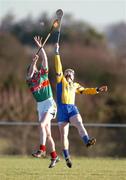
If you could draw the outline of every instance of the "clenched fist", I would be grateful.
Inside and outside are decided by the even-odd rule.
[[[100,92],[107,92],[108,91],[108,87],[106,86],[102,86],[98,88],[97,91]]]

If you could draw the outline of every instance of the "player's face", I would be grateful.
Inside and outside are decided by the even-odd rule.
[[[67,69],[69,70],[65,70],[64,75],[67,81],[69,82],[74,80],[74,71],[70,69],[71,70]]]

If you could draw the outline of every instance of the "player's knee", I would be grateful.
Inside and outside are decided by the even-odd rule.
[[[40,127],[43,128],[45,128],[45,123],[40,123]]]
[[[75,127],[79,128],[83,126],[83,125],[82,121],[76,121],[74,124]]]
[[[52,138],[51,133],[47,133],[47,137],[48,139]]]

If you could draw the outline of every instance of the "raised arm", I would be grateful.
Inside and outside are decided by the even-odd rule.
[[[34,39],[36,43],[39,48],[41,48],[41,50],[40,52],[42,60],[42,66],[43,68],[48,70],[48,59],[45,51],[43,47],[42,49],[41,46],[42,48],[42,38],[39,37],[41,36],[35,36]]]
[[[102,86],[99,88],[85,88],[79,84],[77,86],[76,93],[81,94],[93,94],[91,95],[96,94],[98,94],[100,92],[107,92],[108,89],[107,86]]]
[[[56,75],[57,83],[60,83],[62,79],[63,75],[63,73],[61,61],[59,53],[59,45],[57,42],[55,45],[55,67]]]
[[[31,65],[29,66],[27,71],[27,75],[26,79],[31,79],[32,78],[35,71],[36,69],[37,71],[36,64],[37,63],[39,56],[37,55],[36,54],[32,61]]]

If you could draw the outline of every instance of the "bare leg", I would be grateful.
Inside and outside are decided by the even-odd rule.
[[[46,139],[47,139],[49,144],[49,148],[51,153],[50,152],[51,158],[51,163],[49,164],[49,168],[53,168],[60,159],[59,158],[57,155],[56,151],[55,150],[55,144],[51,135],[51,120],[53,117],[49,112],[45,112],[47,113],[44,113],[40,122],[40,143],[42,143],[46,144]],[[36,157],[41,157],[43,152],[42,152],[41,148],[38,152],[39,153],[34,154],[36,153],[33,154],[35,158]],[[43,147],[44,145],[42,144],[41,146]]]
[[[69,123],[61,123],[63,124],[59,124],[59,128],[60,132],[61,140],[63,150],[63,154],[66,161],[66,165],[70,168],[72,167],[72,162],[70,158],[69,151],[69,142],[68,138],[69,128]]]
[[[47,139],[50,151],[51,152],[55,151],[55,144],[51,134],[51,123],[50,120],[46,126],[46,129]]]
[[[47,136],[46,125],[49,124],[47,123],[51,121],[52,115],[49,113],[47,112],[41,115],[41,120],[39,122],[39,128],[40,142],[40,147],[38,151],[31,154],[33,155],[33,156],[38,158],[42,156],[45,157],[46,153],[46,142]]]
[[[45,145],[46,143],[46,138],[47,134],[46,136],[46,131],[42,123],[39,124],[39,128],[40,140],[40,144]]]
[[[76,115],[70,118],[70,120],[71,124],[77,128],[79,133],[81,137],[86,136],[84,135],[88,136],[88,134],[83,124],[81,115],[79,114]]]
[[[47,136],[45,126],[46,126],[46,122],[48,118],[48,113],[47,112],[43,114],[41,118],[39,126],[40,138],[40,144],[41,144],[45,145],[46,143],[46,138]]]
[[[69,128],[69,123],[61,123],[63,124],[59,124],[59,127],[61,139],[62,148],[65,149],[69,149],[69,142],[68,138]]]
[[[80,135],[83,141],[86,145],[88,147],[89,147],[95,144],[96,143],[96,139],[94,138],[92,138],[90,139],[86,130],[83,124],[82,119],[80,115],[81,114],[78,114],[70,118],[70,120],[71,124],[77,128]]]

